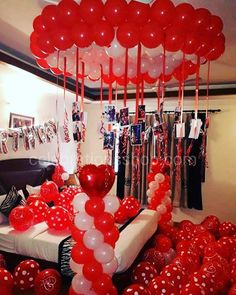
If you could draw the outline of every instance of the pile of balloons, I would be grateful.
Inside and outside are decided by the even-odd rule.
[[[58,186],[52,181],[46,181],[41,186],[39,194],[34,194],[30,195],[27,199],[26,206],[18,206],[14,208],[11,212],[9,216],[9,222],[13,228],[20,231],[24,231],[28,229],[33,225],[45,221],[50,229],[58,230],[62,230],[69,229],[73,221],[73,216],[74,214],[72,202],[74,198],[77,194],[81,192],[81,187],[71,187],[65,188],[59,193]],[[55,205],[49,208],[48,203],[52,203]]]
[[[28,260],[21,261],[15,268],[12,275],[5,267],[0,269],[0,285],[1,293],[5,295],[13,295],[14,285],[17,290],[23,291],[34,291],[33,294],[40,295],[58,295],[61,290],[61,276],[57,270],[53,269],[45,269],[41,271],[39,264],[35,260],[31,259],[26,259]]]
[[[90,164],[82,167],[79,174],[79,181],[84,192],[77,194],[73,201],[75,214],[74,223],[74,227],[72,230],[72,236],[76,242],[71,252],[70,266],[75,275],[72,280],[72,284],[70,290],[70,294],[84,294],[88,295],[97,294],[117,294],[117,291],[112,282],[112,275],[116,270],[118,265],[117,260],[114,254],[114,246],[119,237],[119,232],[115,224],[114,213],[118,210],[120,203],[118,198],[108,194],[115,180],[115,174],[112,167],[108,165],[103,165],[97,166]]]
[[[152,248],[147,249],[142,258],[140,263],[134,267],[131,279],[133,284],[129,286],[123,291],[122,295],[132,295],[136,294],[145,295],[156,295],[173,294],[177,295],[222,294],[226,294],[235,295],[236,285],[236,225],[230,222],[223,222],[222,224],[216,216],[210,215],[205,218],[200,224],[194,224],[188,220],[184,220],[179,223],[177,227],[174,227],[171,222],[160,222],[159,227],[159,231],[154,238]]]
[[[116,222],[121,224],[125,223],[128,219],[136,216],[140,209],[140,204],[138,200],[133,196],[127,196],[120,202],[120,206],[118,210],[115,213],[115,220]]]
[[[55,184],[56,182],[56,184],[60,189],[63,186],[65,181],[69,179],[69,174],[67,173],[62,165],[58,164],[57,166],[56,164],[54,171],[52,175],[52,179]]]
[[[151,172],[147,175],[147,179],[149,187],[147,191],[148,203],[148,208],[158,211],[158,217],[160,221],[171,221],[172,217],[171,213],[173,208],[171,202],[170,178],[168,174],[169,172],[169,163],[165,161],[160,159],[154,158],[151,163]]]
[[[222,55],[225,49],[225,38],[222,32],[223,24],[222,19],[204,8],[195,9],[190,3],[181,3],[175,7],[171,0],[154,0],[151,5],[132,0],[128,3],[124,0],[81,0],[80,4],[73,0],[62,0],[56,5],[47,5],[33,21],[34,30],[30,37],[30,48],[39,66],[45,69],[49,69],[54,73],[59,75],[64,73],[64,60],[66,56],[66,76],[76,76],[76,52],[79,47],[79,78],[82,74],[81,61],[85,64],[85,76],[94,81],[101,78],[101,65],[103,72],[103,80],[107,83],[116,81],[121,85],[140,82],[138,77],[142,78],[147,83],[154,83],[159,79],[170,80],[172,75],[179,80],[187,77],[197,71],[196,61],[199,56],[202,64],[207,60],[216,60]],[[140,76],[137,72],[138,48],[139,43],[141,47],[140,64]],[[125,77],[125,61],[126,49],[128,50],[127,79]],[[184,53],[185,54],[184,78],[181,70]],[[109,68],[109,61],[110,57],[113,61],[112,72]],[[163,52],[165,48],[166,54],[165,62],[163,62]]]

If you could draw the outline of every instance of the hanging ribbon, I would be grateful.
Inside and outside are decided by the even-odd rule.
[[[113,81],[112,83],[113,68],[113,59],[111,58],[109,58],[109,104],[113,103],[112,102],[112,85]]]
[[[66,95],[66,67],[67,61],[65,56],[64,59],[64,121],[63,125],[64,135],[64,139],[66,143],[70,142],[70,138],[68,124],[69,120],[68,118],[68,114],[66,108],[66,99],[65,101]]]
[[[209,113],[208,115],[209,106],[209,87],[210,83],[209,85],[210,79],[210,59],[208,62],[207,77],[207,81],[206,96],[206,121],[208,118]]]
[[[144,80],[142,76],[141,81],[141,105],[144,105]]]
[[[158,82],[157,93],[157,112],[160,113],[160,106],[161,92],[161,82],[159,78]]]
[[[82,71],[81,86],[81,112],[84,112],[84,95],[85,79],[85,64],[86,63],[82,62]]]
[[[136,90],[136,96],[135,113],[135,123],[138,123],[138,114],[139,100],[139,96],[140,92],[139,94],[140,79],[141,57],[141,43],[139,43],[138,46],[137,63],[137,73]]]
[[[127,93],[128,77],[128,48],[126,48],[125,55],[125,66],[124,81],[124,107],[126,107],[127,97]]]
[[[103,102],[103,68],[101,64],[100,67],[101,74],[100,83],[100,102],[101,114],[103,110],[103,108],[102,110]]]
[[[79,94],[79,49],[77,46],[76,53],[76,102],[78,102]]]
[[[198,56],[197,59],[197,63],[196,78],[196,83],[195,88],[196,86],[195,93],[195,101],[194,106],[195,114],[195,118],[197,121],[198,114],[199,98],[199,80],[200,64],[200,56]]]

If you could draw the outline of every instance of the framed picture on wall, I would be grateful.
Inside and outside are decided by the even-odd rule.
[[[13,113],[10,113],[9,126],[11,128],[17,128],[26,127],[30,127],[34,125],[34,117],[27,116]]]

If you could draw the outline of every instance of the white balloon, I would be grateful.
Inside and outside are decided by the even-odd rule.
[[[93,250],[96,249],[103,244],[104,238],[103,234],[98,230],[96,229],[89,229],[88,231],[84,233],[83,238],[84,245],[88,248]]]
[[[154,79],[159,77],[162,71],[162,70],[161,66],[156,63],[152,63],[149,68],[148,73],[151,78],[155,78]]]
[[[159,185],[157,181],[152,181],[149,183],[149,187],[151,190],[155,190],[159,188]]]
[[[135,77],[136,77],[137,73],[137,65],[135,63],[129,62],[128,65],[128,77],[131,79]]]
[[[94,256],[96,260],[100,263],[105,264],[111,262],[111,261],[114,257],[114,250],[112,246],[106,243],[101,244],[99,247],[94,250]]]
[[[128,55],[132,58],[136,58],[138,54],[138,45],[135,46],[131,48],[129,48],[128,53]]]
[[[120,206],[120,202],[118,197],[111,195],[106,195],[103,200],[105,204],[105,211],[110,213],[113,214],[118,210]]]
[[[166,205],[161,204],[157,206],[156,209],[157,212],[162,215],[163,214],[167,212],[167,210],[165,206]]]
[[[151,64],[150,59],[146,56],[142,56],[141,61],[141,73],[143,74],[147,72],[148,71]]]
[[[160,183],[163,183],[165,179],[165,176],[161,173],[157,173],[154,178],[154,179]]]
[[[165,197],[162,203],[165,205],[167,205],[171,204],[171,200],[169,196],[168,198],[165,194]]]
[[[82,272],[83,264],[79,264],[75,262],[71,257],[69,263],[71,269],[74,273],[78,273],[82,274]]]
[[[125,66],[123,62],[119,60],[114,60],[113,65],[113,74],[117,77],[119,77],[123,75],[125,71]]]
[[[148,202],[149,205],[151,203],[151,199],[153,198],[149,197],[148,198],[147,200]]]
[[[170,197],[171,197],[172,192],[173,191],[169,190],[165,193],[165,196]]]
[[[150,196],[151,198],[152,192],[149,188],[146,193],[146,194],[149,198]]]
[[[89,72],[89,77],[94,80],[98,80],[100,78],[101,74],[101,68],[99,64],[95,63],[92,63],[90,64],[91,68]]]
[[[48,64],[50,67],[55,67],[55,69],[58,65],[58,53],[57,51],[47,56],[46,60]]]
[[[61,176],[62,180],[64,180],[65,181],[69,179],[69,174],[66,172],[64,172],[64,174],[63,172]]]
[[[125,53],[126,49],[120,45],[120,44],[116,38],[114,38],[110,45],[110,47],[105,47],[105,50],[108,56],[114,58],[121,57],[125,55]]]
[[[78,212],[80,213],[76,213],[75,217],[74,222],[77,228],[81,230],[88,230],[93,226],[94,218],[90,216],[85,212]]]
[[[102,263],[103,271],[104,273],[109,274],[113,274],[116,270],[118,267],[118,262],[116,257],[114,255],[114,257],[110,262],[103,264]]]
[[[72,282],[72,287],[75,291],[76,292],[80,294],[88,294],[92,285],[92,282],[87,280],[82,274],[77,274],[73,277]]]
[[[74,207],[74,212],[85,212],[85,203],[89,200],[89,196],[88,198],[87,194],[83,193],[77,193],[79,194],[75,195],[73,200],[72,203]]]

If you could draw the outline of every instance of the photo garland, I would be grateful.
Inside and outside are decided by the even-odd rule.
[[[54,119],[51,119],[39,125],[35,125],[28,127],[13,128],[8,130],[0,129],[0,154],[8,154],[8,148],[7,143],[9,138],[12,138],[12,143],[11,148],[14,152],[18,151],[20,143],[20,139],[22,139],[25,150],[35,149],[36,141],[37,140],[39,144],[50,143],[54,137],[57,133],[57,125]]]

